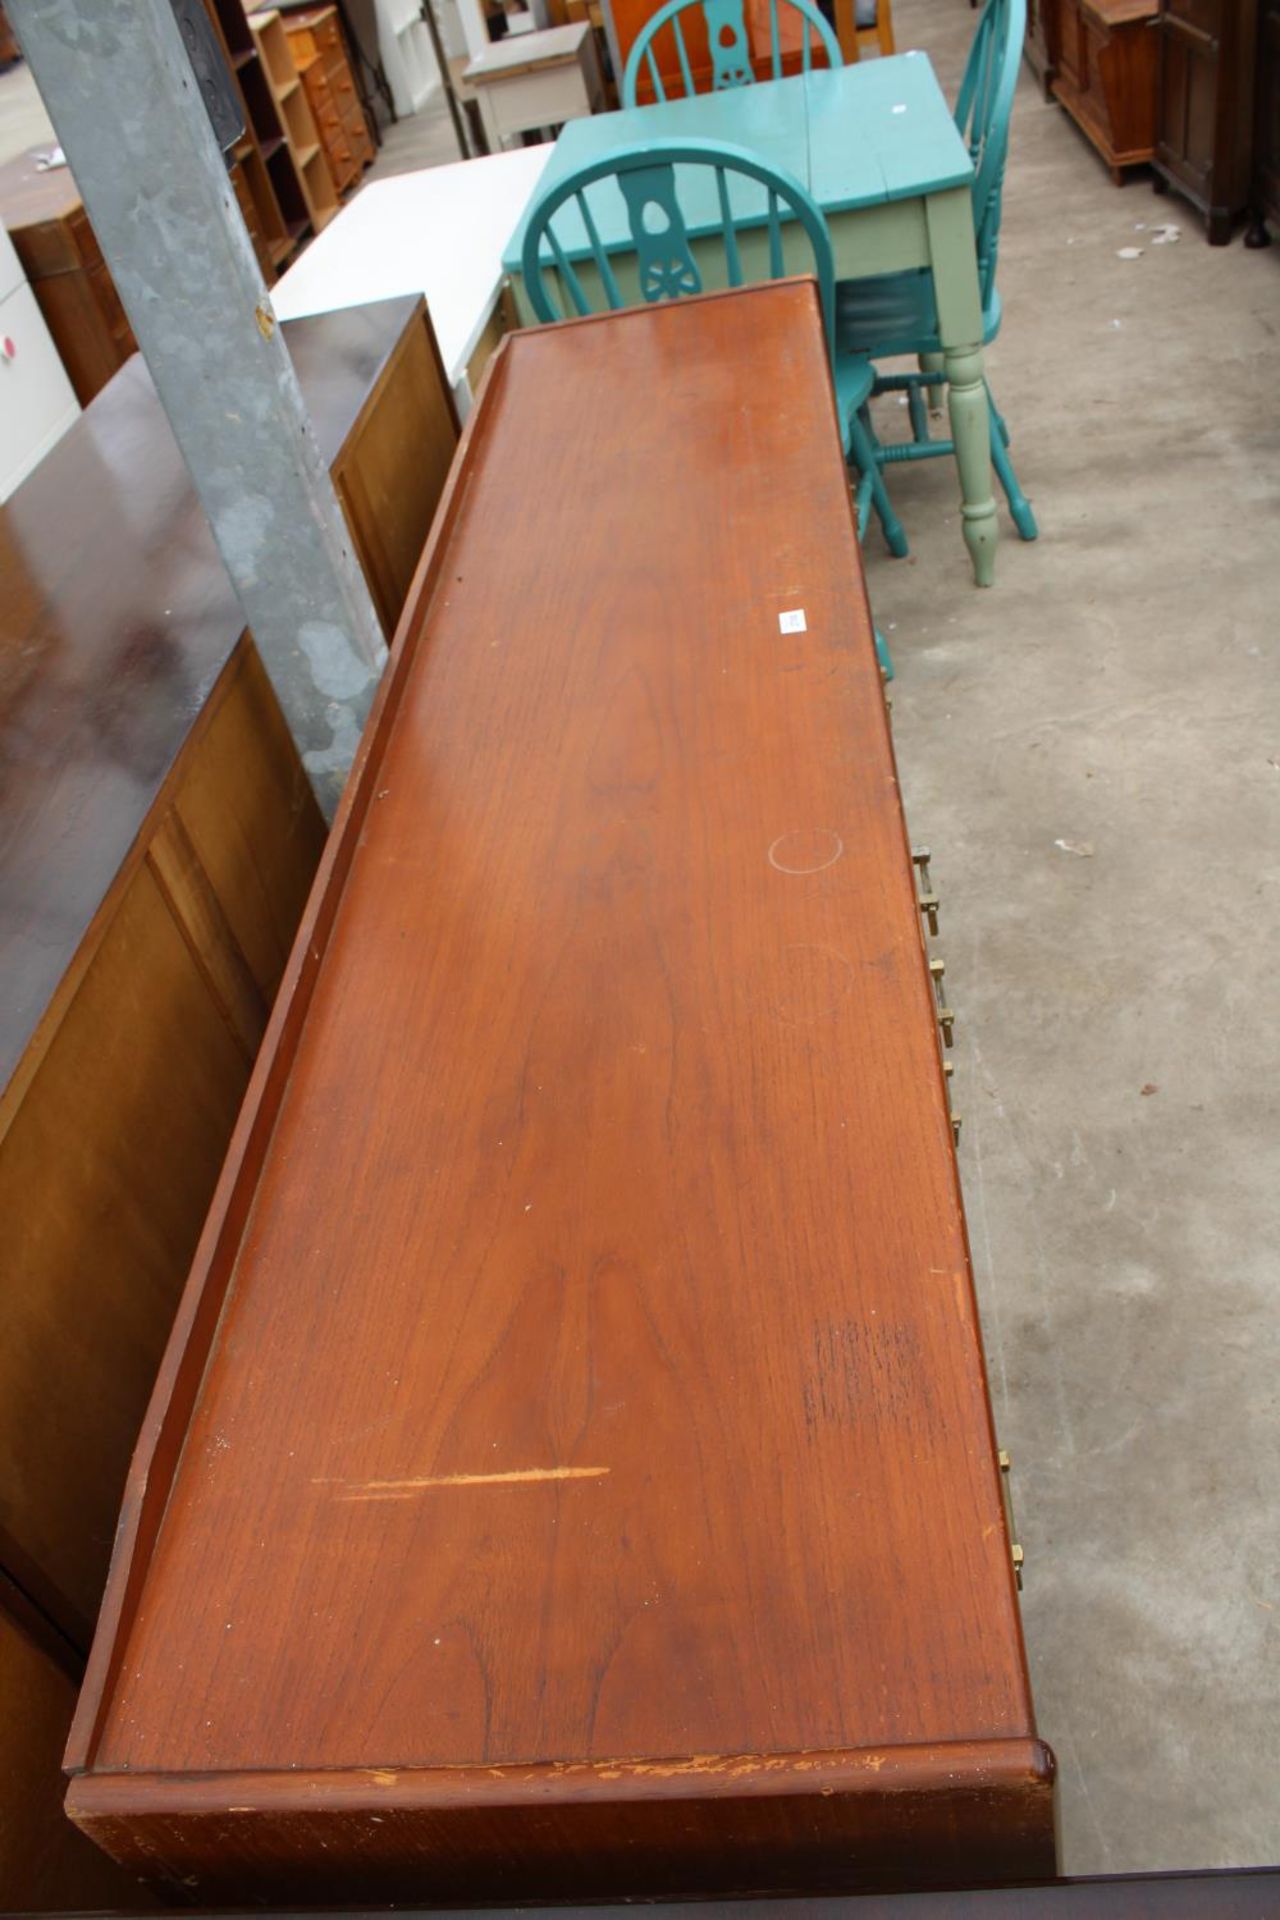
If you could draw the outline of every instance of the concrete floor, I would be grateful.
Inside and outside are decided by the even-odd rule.
[[[889,471],[913,553],[895,562],[873,531],[866,556],[873,605],[896,655],[895,730],[912,835],[933,847],[950,1002],[957,1009],[956,1102],[965,1117],[960,1151],[998,1430],[1014,1461],[1014,1496],[1028,1563],[1024,1613],[1041,1726],[1060,1759],[1066,1869],[1074,1873],[1263,1863],[1280,1860],[1280,1393],[1280,517],[1280,250],[1209,249],[1195,213],[1138,178],[1117,190],[1092,151],[1025,74],[1014,121],[1000,267],[1006,322],[988,364],[1042,537],[1024,546],[1005,517],[995,590],[971,588],[947,463]],[[895,0],[899,46],[924,45],[952,92],[974,18],[960,0]],[[1180,225],[1179,244],[1154,247],[1139,223]]]
[[[1280,1420],[1280,636],[1275,610],[1280,572],[1280,250],[1208,249],[1197,216],[1138,177],[1120,191],[1059,109],[1044,105],[1025,74],[1015,119],[1000,272],[1007,321],[988,363],[1043,536],[1023,546],[1005,519],[995,590],[975,591],[957,526],[955,481],[947,461],[889,473],[913,553],[893,562],[873,531],[866,556],[873,603],[896,656],[895,727],[912,835],[933,847],[950,1002],[958,1009],[956,1099],[965,1119],[960,1151],[1000,1438],[1014,1456],[1014,1495],[1028,1560],[1025,1621],[1042,1728],[1060,1757],[1065,1869],[1073,1873],[1255,1864],[1280,1860]],[[895,0],[899,46],[924,46],[953,94],[975,17],[959,0]],[[371,177],[457,157],[447,117],[439,102],[392,133]],[[1170,220],[1183,229],[1179,245],[1153,246],[1146,228]],[[884,436],[904,431],[901,410],[881,406]]]

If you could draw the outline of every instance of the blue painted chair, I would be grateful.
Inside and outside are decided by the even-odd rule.
[[[745,0],[669,0],[649,18],[632,46],[623,75],[622,106],[637,107],[641,68],[646,68],[657,101],[669,98],[653,45],[658,36],[670,27],[680,67],[684,95],[694,95],[698,90],[680,16],[696,8],[703,17],[711,61],[711,92],[751,84],[755,79],[745,15]],[[825,52],[827,64],[836,68],[844,63],[837,36],[812,0],[770,0],[770,28],[772,79],[783,77],[783,58],[780,28],[780,4],[802,17],[802,72],[811,71],[813,38]]]
[[[1026,0],[987,0],[970,51],[955,116],[974,162],[973,208],[985,345],[996,339],[1003,314],[995,280],[1012,101],[1026,24]],[[878,449],[882,465],[952,454],[953,441],[930,438],[925,395],[945,384],[932,276],[928,269],[915,269],[871,279],[844,281],[837,286],[837,350],[879,360],[910,354],[919,356],[921,371],[910,374],[877,375],[874,390],[907,392],[913,436],[910,442]],[[1009,432],[989,390],[992,462],[1021,538],[1033,541],[1039,532],[1032,509],[1018,481],[1009,453]]]
[[[858,469],[855,492],[860,540],[874,505],[891,552],[906,555],[906,537],[885,490],[868,409],[875,375],[867,357],[834,351],[834,262],[823,214],[797,179],[744,149],[714,141],[689,139],[681,142],[646,142],[608,154],[551,184],[530,209],[523,242],[520,274],[537,319],[548,323],[597,310],[695,295],[705,290],[676,183],[680,168],[688,194],[691,174],[713,177],[713,192],[701,203],[703,233],[723,248],[724,278],[732,288],[747,283],[743,246],[756,253],[762,234],[767,234],[767,272],[753,277],[778,279],[797,269],[784,261],[783,225],[793,222],[804,232],[817,278],[847,461]],[[609,212],[609,182],[623,200],[627,240],[606,249],[599,227]],[[888,675],[893,669],[879,633],[876,650]],[[547,284],[550,272],[560,288],[558,307]]]

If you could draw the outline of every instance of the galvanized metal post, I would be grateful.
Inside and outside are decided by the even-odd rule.
[[[386,656],[383,636],[323,460],[169,0],[5,0],[239,597],[245,615],[321,805],[331,818]]]

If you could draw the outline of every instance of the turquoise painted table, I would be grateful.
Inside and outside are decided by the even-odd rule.
[[[738,144],[787,169],[805,185],[828,221],[838,278],[856,278],[924,265],[933,271],[948,384],[948,399],[962,498],[962,529],[979,585],[993,582],[997,526],[990,465],[988,406],[983,376],[982,319],[970,195],[974,175],[969,156],[926,55],[912,53],[713,94],[698,95],[572,121],[564,127],[534,194],[614,149],[644,141],[707,138]],[[699,254],[698,235],[719,230],[710,184],[692,172],[680,202],[707,287],[724,284],[723,254],[709,243]],[[614,186],[615,199],[601,199],[596,217],[606,249],[623,263],[631,245],[624,203]],[[523,324],[534,324],[519,270],[527,211],[503,255]],[[570,225],[571,205],[556,227],[575,266],[588,252],[585,234],[579,247]],[[797,234],[795,269],[807,272],[811,261]],[[736,210],[749,219],[755,210],[749,200]],[[698,187],[708,195],[705,210],[698,206]]]

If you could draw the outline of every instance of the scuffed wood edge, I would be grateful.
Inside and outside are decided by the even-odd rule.
[[[550,1800],[556,1805],[826,1796],[830,1793],[928,1794],[979,1789],[1025,1791],[1052,1790],[1057,1766],[1050,1748],[1037,1738],[1012,1738],[804,1753],[436,1767],[392,1767],[344,1770],[302,1769],[172,1774],[127,1771],[83,1776],[72,1783],[67,1808],[79,1822],[125,1815],[133,1822],[153,1814],[159,1818],[304,1813],[320,1810],[357,1814],[383,1810],[440,1812],[467,1807],[500,1807]]]

